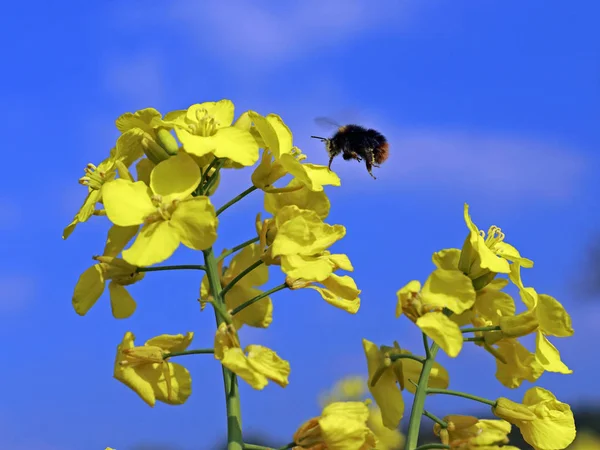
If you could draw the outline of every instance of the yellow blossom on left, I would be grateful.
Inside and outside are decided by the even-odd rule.
[[[191,197],[200,181],[200,169],[189,155],[181,152],[160,163],[151,171],[149,188],[143,181],[133,182],[128,180],[120,179],[107,183],[104,189],[104,202],[108,218],[115,224],[121,226],[143,225],[135,241],[131,247],[123,251],[123,259],[136,266],[147,266],[159,263],[169,258],[181,243],[190,248],[197,250],[202,250],[212,246],[217,236],[216,232],[218,223],[213,206],[207,196]]]
[[[118,346],[114,369],[114,378],[125,384],[140,396],[152,408],[155,404],[156,400],[173,405],[183,404],[191,394],[191,377],[188,371],[183,366],[169,361],[167,357],[168,353],[182,352],[189,346],[193,338],[193,333],[170,335],[164,334],[150,339],[142,346],[134,346],[134,334],[128,331]]]
[[[75,287],[72,302],[75,311],[80,315],[85,315],[94,305],[104,292],[107,280],[109,290],[112,313],[114,317],[119,319],[126,318],[132,315],[136,308],[135,302],[125,287],[140,281],[146,274],[137,272],[138,268],[116,257],[133,236],[137,233],[138,226],[122,227],[114,225],[109,231],[103,255],[93,257],[98,263],[85,270],[81,275]]]

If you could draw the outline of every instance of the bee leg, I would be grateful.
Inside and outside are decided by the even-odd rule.
[[[351,154],[353,158],[357,160],[359,162],[363,161],[362,160],[362,159],[357,153],[353,152]]]
[[[333,160],[335,156],[336,155],[331,155],[329,161],[328,168],[331,172],[331,165]]]
[[[370,155],[371,163],[372,167],[374,167],[379,168],[380,166],[375,163],[375,156],[373,152],[371,152]]]
[[[366,164],[366,169],[367,167],[368,172],[374,180],[375,179],[377,178],[372,174],[372,164],[367,160],[365,160]]]

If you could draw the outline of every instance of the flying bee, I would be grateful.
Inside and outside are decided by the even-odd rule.
[[[389,155],[389,144],[384,136],[376,130],[352,124],[343,126],[336,124],[328,119],[320,118],[316,122],[332,124],[338,127],[337,132],[330,138],[315,136],[310,137],[318,139],[325,143],[327,151],[330,157],[328,167],[330,171],[333,159],[341,153],[344,160],[348,161],[354,159],[360,162],[364,160],[369,174],[375,179],[377,178],[372,174],[372,167],[380,167],[381,164],[386,161]]]

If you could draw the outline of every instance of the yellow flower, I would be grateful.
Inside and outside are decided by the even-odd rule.
[[[312,256],[320,253],[345,236],[346,230],[342,225],[331,225],[324,223],[315,211],[301,209],[294,205],[288,205],[278,210],[274,218],[277,231],[272,244],[272,257],[283,255],[297,255]]]
[[[220,361],[223,366],[227,368],[250,384],[254,389],[261,390],[268,384],[269,379],[283,387],[287,386],[290,372],[290,363],[280,358],[272,349],[257,345],[250,345],[242,350],[234,327],[222,323],[216,332],[214,348],[215,352],[215,358]]]
[[[516,339],[503,339],[497,343],[498,347],[497,351],[505,362],[496,359],[496,378],[505,386],[509,388],[516,388],[520,386],[524,380],[534,383],[541,375],[544,371],[543,367],[538,363],[534,354],[530,352]]]
[[[293,178],[288,185],[279,192],[265,192],[264,199],[264,207],[266,211],[275,216],[277,211],[286,206],[294,205],[301,209],[315,211],[319,217],[323,220],[328,216],[330,209],[330,202],[324,191],[311,191],[297,179]]]
[[[249,300],[259,295],[263,292],[255,287],[263,285],[268,281],[268,269],[267,265],[261,265],[252,270],[236,283],[225,295],[225,303],[228,310],[232,310]],[[233,316],[233,325],[238,330],[245,324],[255,327],[266,328],[271,324],[273,307],[270,297],[266,297],[244,309]],[[219,261],[218,269],[221,276],[221,284],[224,288],[239,274],[261,258],[260,246],[255,243],[246,247],[232,258],[230,266],[223,270],[223,260]],[[206,301],[212,299],[208,278],[205,274],[201,286],[201,300]]]
[[[286,174],[290,174],[311,191],[322,191],[324,185],[340,186],[341,183],[339,177],[325,166],[300,163],[306,158],[298,148],[293,146],[293,139],[292,134],[279,115],[271,114],[263,116],[250,110],[249,115],[261,136],[265,146],[260,163],[252,175],[252,181],[255,186],[266,191],[274,190],[273,184]]]
[[[463,342],[463,337],[458,324],[449,318],[447,311],[455,312],[459,314],[465,312],[475,304],[476,296],[471,280],[458,270],[447,270],[438,268],[431,273],[422,289],[420,282],[413,280],[397,292],[398,301],[396,309],[396,318],[403,313],[412,321],[428,336],[432,339],[451,357],[456,357],[462,348]]]
[[[443,418],[449,427],[443,430],[439,424],[434,425],[434,433],[441,438],[441,442],[446,445],[449,445],[452,450],[501,450],[506,450],[517,449],[511,446],[501,446],[508,443],[508,435],[511,429],[511,425],[507,421],[501,420],[480,420],[472,416],[450,415]]]
[[[331,254],[328,250],[314,256],[294,255],[281,256],[281,267],[283,272],[293,279],[302,279],[307,281],[322,282],[331,276],[333,272],[339,269],[347,271],[353,271],[353,267],[346,254]]]
[[[368,388],[381,411],[384,426],[390,429],[397,429],[404,412],[404,404],[401,390],[405,388],[414,394],[415,388],[409,380],[417,383],[423,366],[419,362],[406,358],[398,359],[392,363],[390,356],[396,354],[408,353],[401,350],[397,344],[392,348],[386,347],[378,348],[373,342],[363,339],[363,346],[367,360],[369,379]],[[440,365],[435,362],[429,377],[428,387],[446,389],[449,384],[448,372]]]
[[[208,154],[212,154],[217,158],[226,158],[243,166],[252,166],[258,161],[258,145],[252,134],[247,130],[237,126],[232,126],[234,115],[234,104],[229,100],[224,99],[217,102],[206,102],[190,106],[187,110],[174,111],[165,115],[165,121],[173,125],[176,133],[186,152],[201,157]]]
[[[524,439],[528,443],[536,450],[558,450],[567,448],[575,438],[576,432],[573,414],[569,405],[561,402],[549,391],[535,386],[526,392],[522,404],[516,403],[504,398],[498,399],[496,408],[492,408],[493,413],[498,417],[506,420],[519,428]]]
[[[161,262],[169,258],[181,243],[190,248],[200,250],[210,247],[216,239],[217,220],[214,208],[207,196],[190,197],[200,181],[200,170],[190,156],[182,152],[158,164],[153,170],[150,177],[150,188],[141,181],[136,182],[120,179],[107,183],[104,189],[104,202],[108,218],[115,224],[121,226],[143,225],[133,245],[128,249],[123,251],[123,258],[130,263],[139,266],[147,266]]]
[[[75,311],[80,315],[85,315],[103,294],[107,280],[109,290],[112,313],[115,318],[126,318],[132,315],[136,308],[135,302],[125,287],[139,281],[144,277],[145,273],[137,273],[138,268],[116,257],[133,236],[137,233],[138,226],[126,227],[112,226],[109,232],[103,255],[94,257],[99,263],[92,266],[83,272],[79,278],[74,290],[72,301]]]
[[[112,149],[109,156],[97,166],[93,164],[88,164],[84,170],[85,176],[79,179],[79,183],[88,188],[88,193],[82,206],[75,216],[74,220],[64,229],[62,239],[67,239],[74,230],[77,224],[85,222],[95,213],[95,207],[97,203],[102,202],[103,196],[103,188],[105,184],[115,178],[120,167],[125,168],[129,167],[134,161],[140,158],[143,154],[141,147],[135,145],[135,131],[125,133],[118,138],[115,148]]]
[[[405,439],[401,432],[397,429],[392,430],[384,426],[383,423],[381,411],[378,407],[369,407],[369,417],[367,421],[367,425],[375,436],[377,441],[376,450],[399,450],[404,447]]]
[[[118,346],[114,369],[114,377],[126,385],[139,395],[149,406],[154,407],[156,400],[173,405],[183,404],[191,393],[191,377],[188,371],[182,366],[164,359],[167,354],[184,351],[192,341],[193,333],[170,335],[164,334],[150,339],[142,346],[134,346],[135,335],[128,331]]]
[[[364,402],[335,402],[326,406],[319,417],[312,418],[299,427],[294,436],[294,442],[298,445],[293,449],[326,450],[374,450],[377,444],[375,436],[366,423],[369,417],[369,410]]]
[[[367,392],[367,380],[361,376],[347,376],[336,383],[330,391],[326,392],[320,396],[320,405],[323,407],[331,403],[339,401],[361,401]]]
[[[469,214],[469,207],[466,203],[464,206],[464,218],[469,230],[469,234],[466,239],[463,246],[458,265],[460,269],[472,279],[477,280],[477,284],[481,283],[482,287],[494,277],[496,273],[510,274],[510,266],[509,261],[518,263],[520,266],[528,268],[533,267],[533,262],[526,258],[521,257],[518,251],[512,246],[504,241],[504,235],[499,227],[493,226],[489,229],[487,235],[482,231],[481,232],[472,221]]]
[[[303,288],[307,288],[316,290],[326,302],[349,313],[354,314],[360,309],[360,300],[359,296],[361,292],[357,287],[355,282],[350,276],[339,276],[332,273],[329,277],[319,282],[322,286],[315,285],[315,281],[299,279],[294,279],[290,277],[286,277],[286,283],[289,288],[293,290]]]
[[[137,111],[134,113],[128,112],[123,114],[116,119],[115,124],[117,128],[121,133],[125,133],[129,130],[137,128],[151,135],[154,135],[155,131],[158,127],[166,126],[165,122],[162,119],[162,114],[153,108],[146,108]]]

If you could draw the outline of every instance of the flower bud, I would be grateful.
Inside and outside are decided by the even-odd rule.
[[[152,161],[156,165],[170,157],[166,150],[146,134],[141,141],[142,147],[145,154],[151,162]]]
[[[523,404],[517,403],[505,398],[499,398],[496,403],[496,407],[492,407],[492,413],[496,416],[509,422],[520,421],[531,421],[536,419],[536,415]]]
[[[535,313],[535,310],[528,310],[530,311],[513,316],[509,316],[501,317],[499,323],[502,333],[506,337],[520,337],[528,335],[537,330],[539,326],[539,322]]]
[[[159,128],[156,133],[157,135],[158,141],[162,148],[170,155],[175,155],[179,150],[179,146],[175,138],[169,130],[165,128]]]

